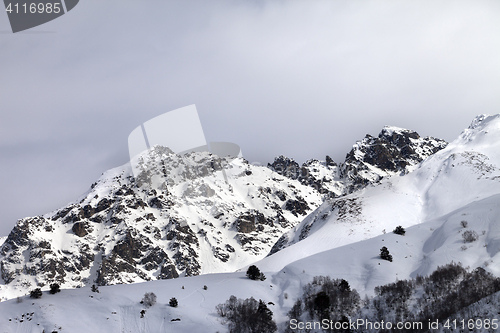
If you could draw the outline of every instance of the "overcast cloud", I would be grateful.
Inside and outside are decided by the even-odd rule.
[[[195,103],[208,141],[230,141],[240,145],[244,156],[251,162],[267,163],[282,153],[301,163],[310,158],[324,159],[327,154],[341,163],[353,143],[368,134],[376,135],[385,124],[413,129],[425,136],[430,135],[452,141],[478,113],[500,113],[500,1],[234,1],[82,0],[74,10],[58,19],[23,33],[11,34],[6,13],[0,13],[0,235],[7,235],[17,219],[47,213],[76,199],[106,170],[128,162],[127,136],[136,126],[162,113]]]

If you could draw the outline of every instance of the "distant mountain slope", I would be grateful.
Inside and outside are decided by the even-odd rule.
[[[370,238],[393,230],[398,224],[406,227],[427,221],[441,216],[471,203],[500,193],[500,116],[483,116],[476,118],[468,129],[444,149],[432,155],[417,166],[416,170],[406,175],[397,175],[381,181],[377,184],[341,198],[329,199],[297,226],[281,237],[271,251],[271,255],[293,244],[308,241],[312,250],[307,252],[297,251],[305,256],[318,252]]]

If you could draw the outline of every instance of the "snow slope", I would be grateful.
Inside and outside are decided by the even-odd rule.
[[[482,267],[496,275],[500,276],[500,193],[465,206],[441,217],[407,228],[405,237],[390,232],[364,241],[353,243],[315,254],[288,264],[286,254],[303,249],[299,243],[283,250],[283,254],[278,253],[263,260],[255,265],[265,270],[283,267],[274,277],[274,281],[292,294],[299,293],[302,285],[311,281],[315,275],[328,275],[334,278],[345,278],[359,293],[372,295],[374,287],[392,282],[398,279],[416,278],[417,275],[429,275],[438,267],[454,261],[471,268]],[[379,256],[380,250],[383,246],[387,247],[393,257],[393,262],[381,260]],[[462,235],[467,231],[475,232],[478,238],[475,242],[465,243]],[[467,221],[467,228],[462,228],[461,221]]]
[[[68,289],[54,295],[44,292],[42,298],[34,300],[23,296],[20,303],[15,299],[0,303],[0,325],[2,333],[19,332],[50,332],[54,330],[60,332],[82,333],[95,332],[117,333],[128,332],[132,333],[145,332],[157,333],[166,332],[209,332],[222,332],[226,330],[215,313],[215,305],[226,301],[231,294],[241,298],[251,297],[277,303],[279,292],[269,281],[252,281],[246,278],[240,273],[225,274],[221,273],[194,277],[165,280],[129,285],[118,285],[99,288],[100,293],[92,293],[89,288]],[[157,296],[157,304],[147,309],[139,303],[145,292],[154,292]],[[171,297],[177,298],[179,304],[177,308],[172,308],[168,304]],[[144,308],[146,312],[143,319],[140,313]],[[204,285],[208,286],[207,290],[202,289]],[[171,321],[178,318],[181,321]]]

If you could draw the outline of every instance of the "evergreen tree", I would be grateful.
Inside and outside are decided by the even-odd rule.
[[[176,307],[178,306],[178,302],[176,298],[174,297],[170,299],[169,304],[172,307]]]
[[[344,279],[342,279],[339,285],[339,288],[342,293],[346,292],[350,292],[351,291],[349,283]]]
[[[37,288],[35,289],[30,292],[30,297],[33,298],[37,299],[42,297],[42,292],[40,288]]]
[[[405,230],[402,226],[397,226],[393,231],[394,234],[396,234],[404,236],[406,231]]]
[[[50,289],[49,293],[52,294],[54,294],[61,291],[60,288],[59,284],[55,283],[50,285]]]
[[[248,269],[246,273],[247,277],[251,279],[252,280],[256,280],[258,279],[262,281],[266,279],[264,274],[261,272],[260,271],[257,266],[253,265],[251,265]]]
[[[316,312],[320,317],[323,320],[326,316],[330,307],[330,298],[326,292],[322,291],[315,296],[314,301],[314,308]]]
[[[380,255],[381,259],[390,261],[391,263],[392,261],[392,255],[390,254],[388,249],[385,246],[380,249]]]
[[[253,332],[259,332],[271,333],[276,331],[277,327],[276,323],[272,320],[273,313],[262,300],[259,300],[259,304],[255,316],[255,321],[257,324]]]

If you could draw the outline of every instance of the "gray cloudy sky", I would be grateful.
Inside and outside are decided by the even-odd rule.
[[[326,154],[341,162],[352,145],[367,133],[375,135],[387,124],[414,129],[421,134],[453,140],[477,114],[500,112],[500,1],[334,1],[250,1],[82,0],[74,10],[58,19],[23,33],[11,34],[6,13],[0,13],[0,235],[7,235],[17,219],[49,212],[77,198],[106,170],[128,162],[127,136],[136,126],[162,113],[187,105],[196,104],[208,140],[238,142],[247,160],[267,163],[281,153],[302,162],[310,158],[324,159]]]

